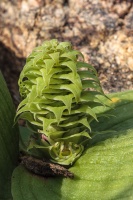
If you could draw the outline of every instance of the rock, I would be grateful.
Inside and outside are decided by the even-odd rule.
[[[133,69],[133,57],[132,59],[133,51],[133,4],[132,0],[124,1],[126,0],[112,0],[108,1],[104,0],[77,0],[65,0],[11,0],[13,1],[2,0],[0,6],[0,35],[1,49],[0,47],[1,54],[0,59],[3,73],[6,74],[6,78],[11,77],[11,73],[16,71],[16,80],[18,79],[18,75],[23,67],[25,59],[30,53],[34,47],[40,45],[45,40],[56,38],[62,41],[66,40],[72,42],[74,48],[78,49],[85,55],[85,61],[96,67],[103,87],[106,92],[111,92],[129,89],[133,89],[133,77],[131,76]],[[7,62],[7,59],[11,59],[11,61]],[[13,84],[8,83],[9,87]],[[7,53],[4,52],[6,48]]]

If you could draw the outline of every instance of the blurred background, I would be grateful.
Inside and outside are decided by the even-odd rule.
[[[19,104],[19,95],[17,82],[20,73],[25,63],[26,57],[30,54],[34,47],[40,45],[45,40],[56,38],[60,41],[70,41],[75,49],[80,50],[84,55],[85,61],[93,65],[97,69],[101,84],[106,93],[133,89],[133,0],[69,0],[0,0],[0,68],[6,80],[9,89],[13,98],[15,105]]]

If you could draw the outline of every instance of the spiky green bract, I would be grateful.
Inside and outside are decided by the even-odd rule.
[[[71,165],[82,153],[86,142],[90,137],[90,124],[93,119],[97,120],[96,113],[92,110],[96,106],[101,105],[101,101],[98,99],[98,95],[104,95],[100,85],[96,70],[90,65],[84,62],[79,61],[77,57],[84,57],[79,51],[73,50],[71,44],[68,42],[59,42],[55,39],[44,42],[41,46],[37,47],[29,56],[20,76],[19,82],[20,94],[22,98],[22,101],[18,107],[17,114],[17,118],[22,118],[26,120],[28,125],[33,131],[35,135],[31,140],[27,150],[33,153],[35,149],[40,150],[42,157],[47,157],[53,161],[63,165]]]

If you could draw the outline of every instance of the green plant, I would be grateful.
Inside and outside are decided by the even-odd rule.
[[[40,100],[37,104],[34,100],[36,92],[34,91],[33,96],[30,97],[32,101],[28,101],[30,90],[33,88],[29,82],[27,85],[28,79],[26,70],[27,64],[32,63],[33,57],[29,57],[27,60],[26,66],[20,77],[20,91],[22,95],[22,101],[18,108],[16,120],[21,117],[25,119],[29,128],[21,127],[19,132],[17,124],[14,127],[15,110],[5,83],[1,73],[0,74],[0,159],[0,199],[17,200],[42,200],[46,199],[53,200],[71,200],[75,199],[104,200],[112,200],[123,199],[128,200],[133,199],[133,167],[132,169],[133,156],[133,91],[128,91],[106,95],[110,98],[109,99],[103,94],[94,68],[85,63],[88,71],[83,71],[83,76],[81,77],[82,71],[76,70],[80,78],[82,84],[83,82],[82,77],[87,76],[86,79],[91,74],[93,78],[88,79],[97,84],[95,92],[93,89],[84,91],[84,87],[82,92],[80,94],[80,98],[76,102],[76,96],[72,97],[70,113],[69,112],[69,106],[62,112],[64,118],[64,112],[68,112],[68,116],[71,121],[70,114],[74,109],[73,105],[80,105],[82,107],[84,104],[89,106],[94,114],[91,115],[83,110],[83,115],[89,119],[88,128],[83,125],[83,130],[81,129],[82,125],[79,123],[76,125],[78,130],[80,130],[80,136],[76,142],[75,137],[76,131],[74,134],[73,142],[84,147],[84,151],[80,157],[76,156],[66,162],[65,161],[61,162],[64,166],[69,164],[69,171],[75,175],[73,179],[61,177],[50,177],[46,178],[41,176],[36,175],[30,172],[22,165],[18,163],[18,157],[19,151],[22,151],[40,159],[45,156],[47,151],[44,154],[42,148],[38,149],[41,143],[40,136],[44,135],[42,124],[40,125],[34,122],[40,122],[35,116],[47,117],[56,120],[54,128],[57,128],[56,133],[59,133],[54,139],[59,139],[62,137],[58,137],[60,133],[60,126],[63,122],[61,116],[58,124],[58,117],[49,109],[47,111],[50,116],[45,113],[40,114],[36,108],[37,105],[41,108],[42,104],[46,105],[41,95],[39,96],[43,103]],[[48,98],[48,105],[50,101],[54,107],[65,106],[66,106],[64,102],[60,100],[54,99],[53,103],[51,98]],[[35,55],[39,57],[34,63],[37,67],[40,59],[38,52],[42,51],[42,46],[30,55]],[[68,90],[67,94],[59,88],[59,93],[53,94],[54,98],[62,94],[66,95],[70,94],[74,96],[73,92]],[[52,129],[48,130],[45,140],[50,142],[46,150],[52,145],[51,138],[48,137]],[[49,154],[46,157],[57,163],[61,161],[58,161]],[[28,74],[33,79],[33,83],[37,83],[34,80],[36,73],[33,75],[31,70]],[[86,131],[89,137],[82,137],[82,131]],[[63,79],[63,84],[70,83],[68,79]],[[32,102],[34,106],[28,107],[27,104]],[[73,115],[75,116],[81,117],[80,112]],[[70,50],[68,43],[64,43],[64,45],[68,46],[66,49]],[[71,127],[67,127],[76,129],[73,123]],[[79,55],[81,54],[75,51],[75,55]],[[69,74],[72,70],[68,68],[68,72]],[[60,75],[65,75],[64,70]],[[44,94],[48,97],[52,94]],[[20,136],[20,142],[18,142],[18,136]],[[33,110],[29,112],[28,108],[32,109]],[[90,88],[86,84],[85,88]],[[90,96],[86,94],[96,94]],[[18,149],[18,143],[20,143],[20,147]],[[37,170],[36,166],[30,166],[33,167]],[[96,119],[97,115],[98,121],[92,119]],[[47,145],[44,142],[42,146]],[[33,118],[38,120],[32,121]],[[74,56],[76,60],[78,56]],[[30,68],[34,68],[32,64]],[[107,118],[108,115],[113,116]],[[49,126],[53,126],[52,122]],[[65,135],[61,135],[64,139]],[[52,41],[57,44],[55,40]],[[84,96],[81,95],[85,92]],[[63,132],[65,130],[63,126]],[[51,81],[53,77],[49,80]],[[83,143],[81,142],[83,138]]]
[[[11,177],[14,169],[17,165],[18,164],[17,162],[19,154],[19,130],[17,124],[13,127],[15,112],[15,108],[14,106],[8,90],[5,83],[1,73],[0,71],[0,199],[2,200],[11,198]]]
[[[17,116],[26,120],[28,125],[33,131],[35,136],[32,139],[28,147],[28,152],[35,155],[32,150],[37,149],[41,150],[41,155],[39,151],[37,155],[43,158],[49,157],[51,161],[64,165],[70,165],[81,155],[87,142],[91,137],[90,129],[91,130],[90,124],[93,119],[97,120],[97,116],[94,110],[95,107],[102,104],[97,95],[104,95],[95,69],[90,65],[82,61],[79,61],[79,56],[84,57],[79,51],[73,50],[71,44],[68,42],[63,42],[59,43],[56,39],[44,42],[42,45],[34,49],[27,59],[26,64],[23,69],[20,76],[19,82],[20,94],[23,100],[19,105],[17,113]]]

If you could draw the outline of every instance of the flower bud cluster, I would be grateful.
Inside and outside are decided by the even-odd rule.
[[[102,104],[98,98],[98,95],[104,95],[100,85],[96,70],[90,65],[82,61],[78,61],[80,56],[83,60],[83,55],[78,51],[74,50],[69,42],[59,42],[55,39],[50,41],[46,41],[40,46],[34,49],[27,59],[26,63],[20,75],[19,84],[20,93],[22,100],[18,107],[16,117],[26,120],[28,126],[33,132],[34,138],[33,136],[26,151],[32,152],[34,148],[39,152],[41,152],[41,157],[47,157],[54,162],[64,165],[71,165],[82,153],[87,141],[91,138],[90,134],[91,130],[90,124],[93,119],[97,120],[96,114],[94,111],[95,106]]]

